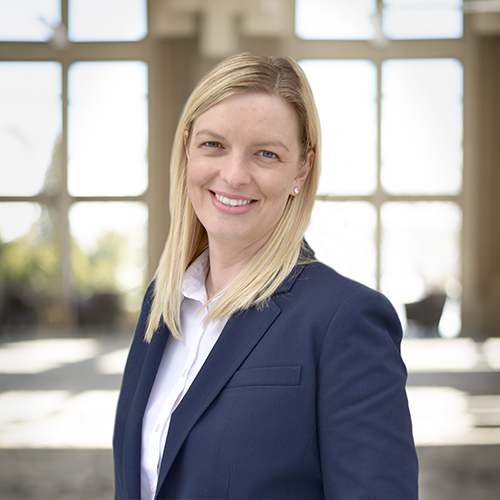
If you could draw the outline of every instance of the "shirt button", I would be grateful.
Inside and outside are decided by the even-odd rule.
[[[154,493],[155,491],[155,487],[153,483],[150,484],[151,492]]]
[[[182,378],[186,378],[187,373],[187,369],[184,369],[183,373],[182,371]]]
[[[157,424],[154,430],[155,430],[155,433],[158,433],[160,429],[160,424]]]

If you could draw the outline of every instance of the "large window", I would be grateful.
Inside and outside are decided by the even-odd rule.
[[[119,329],[130,313],[134,319],[144,290],[147,264],[148,172],[148,65],[142,60],[129,60],[127,47],[115,42],[139,44],[134,54],[141,54],[141,40],[146,36],[146,0],[68,0],[20,1],[0,0],[0,42],[11,42],[9,48],[13,53],[26,42],[39,42],[42,50],[18,51],[24,60],[0,60],[0,327],[96,327],[102,324]],[[109,50],[103,48],[106,42],[114,42]],[[80,60],[72,55],[77,48]]]
[[[456,336],[460,330],[461,234],[462,216],[460,198],[462,187],[463,74],[462,63],[456,58],[435,57],[440,40],[419,50],[419,39],[460,37],[462,33],[461,3],[453,0],[437,3],[430,0],[395,0],[354,2],[311,0],[297,0],[296,33],[304,39],[331,39],[331,45],[322,45],[322,54],[332,52],[332,59],[304,58],[301,63],[311,83],[319,111],[323,137],[322,172],[318,197],[306,237],[319,257],[344,274],[383,291],[395,304],[404,323],[406,319],[406,304],[417,302],[432,294],[447,294],[439,332],[445,336]],[[353,40],[349,50],[351,57],[344,57],[335,40]],[[404,57],[410,46],[401,44],[391,51],[391,43],[412,38],[411,57]],[[303,40],[300,53],[307,53],[308,42]],[[420,23],[421,14],[433,22]],[[372,45],[354,40],[372,40]],[[386,44],[379,44],[382,36]]]

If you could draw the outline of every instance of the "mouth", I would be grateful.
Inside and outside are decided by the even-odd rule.
[[[214,192],[215,193],[213,193],[216,199],[222,203],[227,206],[234,207],[243,206],[247,205],[251,203],[256,200],[248,199],[232,199]]]

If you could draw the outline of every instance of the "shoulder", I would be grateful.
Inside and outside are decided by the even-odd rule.
[[[376,296],[380,295],[378,292],[358,282],[343,275],[331,267],[316,259],[314,251],[304,239],[301,257],[308,263],[304,264],[298,264],[291,274],[292,283],[303,291],[309,289],[322,290],[322,293],[327,295],[327,299],[337,298],[338,300],[342,300],[354,295],[360,295]]]
[[[297,271],[296,279],[290,290],[293,293],[309,293],[315,295],[318,301],[333,302],[337,304],[341,304],[346,301],[350,301],[355,303],[359,301],[372,301],[390,305],[388,299],[381,293],[365,285],[343,275],[320,261],[315,261],[300,267]]]
[[[379,328],[388,333],[395,344],[399,345],[402,335],[400,321],[394,308],[390,302],[383,294],[360,283],[344,276],[318,260],[302,266],[298,266],[290,280],[288,290],[279,297],[275,297],[279,306],[291,314],[304,314],[316,324],[320,323],[326,328],[332,327],[336,332],[344,332],[348,334],[356,331],[359,338],[362,331],[372,331],[374,327]]]

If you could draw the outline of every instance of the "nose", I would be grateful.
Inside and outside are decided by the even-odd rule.
[[[220,176],[230,187],[241,187],[251,182],[251,176],[248,162],[244,156],[235,152],[227,156],[220,172]]]

